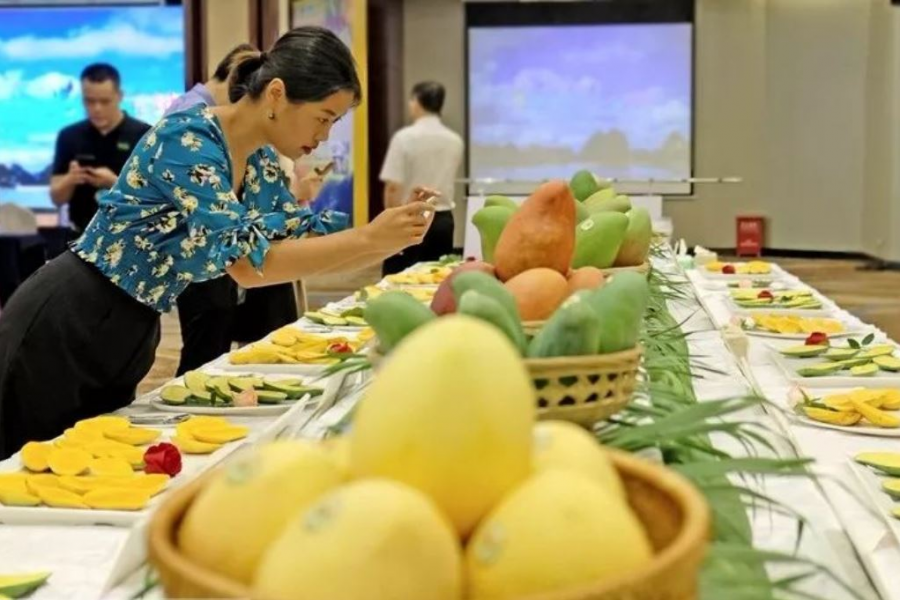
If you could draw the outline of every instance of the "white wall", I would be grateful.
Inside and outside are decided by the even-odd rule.
[[[696,23],[695,171],[698,176],[743,176],[743,185],[696,186],[693,199],[667,199],[665,213],[674,220],[676,235],[709,247],[734,246],[734,217],[739,214],[760,214],[769,217],[769,248],[836,251],[863,251],[900,261],[900,165],[894,165],[893,156],[900,157],[900,124],[893,125],[894,106],[900,101],[900,48],[900,9],[889,7],[889,0],[697,0]],[[464,131],[463,1],[459,0],[405,0],[405,80],[408,85],[424,77],[442,81],[448,86],[447,122]]]

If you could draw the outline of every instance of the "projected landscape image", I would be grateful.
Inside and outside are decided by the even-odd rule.
[[[585,167],[604,177],[673,179],[691,176],[691,26],[687,24],[645,24],[544,27],[507,27],[473,28],[469,30],[469,177],[533,181],[568,176]]]
[[[151,124],[158,120],[170,102],[184,90],[183,16],[181,7],[139,7],[0,8],[0,99],[5,105],[0,114],[0,202],[13,202],[33,208],[51,208],[48,186],[56,136],[60,129],[84,118],[78,78],[83,66],[100,61],[112,63],[121,73],[125,92],[124,109],[133,116]]]

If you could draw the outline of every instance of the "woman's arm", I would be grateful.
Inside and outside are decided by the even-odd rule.
[[[370,223],[362,227],[323,236],[273,242],[258,273],[247,258],[242,258],[226,269],[228,274],[242,287],[249,288],[281,284],[318,274],[352,270],[383,260],[407,247],[421,242],[430,223],[429,213],[434,209],[426,202],[416,201],[406,205],[383,212]]]

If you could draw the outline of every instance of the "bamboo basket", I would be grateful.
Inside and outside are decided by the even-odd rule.
[[[537,392],[538,402],[538,418],[542,420],[556,419],[569,421],[588,427],[622,410],[632,399],[641,358],[641,351],[638,346],[630,350],[600,355],[538,359],[524,359]]]
[[[629,454],[612,451],[612,459],[623,481],[629,503],[645,529],[655,552],[652,561],[639,570],[600,582],[531,596],[518,600],[694,600],[697,596],[698,573],[708,545],[709,511],[705,500],[687,480],[668,468],[639,459]],[[154,514],[149,527],[149,558],[157,570],[167,598],[251,598],[251,592],[246,586],[194,563],[184,556],[176,545],[177,531],[185,512],[209,480],[208,475],[174,491]]]

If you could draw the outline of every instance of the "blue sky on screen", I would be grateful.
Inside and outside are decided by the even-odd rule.
[[[691,116],[691,26],[686,24],[472,28],[469,37],[470,129],[472,145],[566,146],[577,153],[595,132],[617,129],[625,133],[632,148],[652,149],[660,146],[673,131],[690,140]]]
[[[0,8],[0,137],[0,164],[17,164],[35,173],[50,164],[56,135],[62,127],[84,118],[78,77],[83,67],[92,62],[109,62],[121,71],[125,93],[125,109],[133,116],[149,122],[157,120],[171,99],[183,91],[184,71],[183,17],[181,7],[131,7]]]

